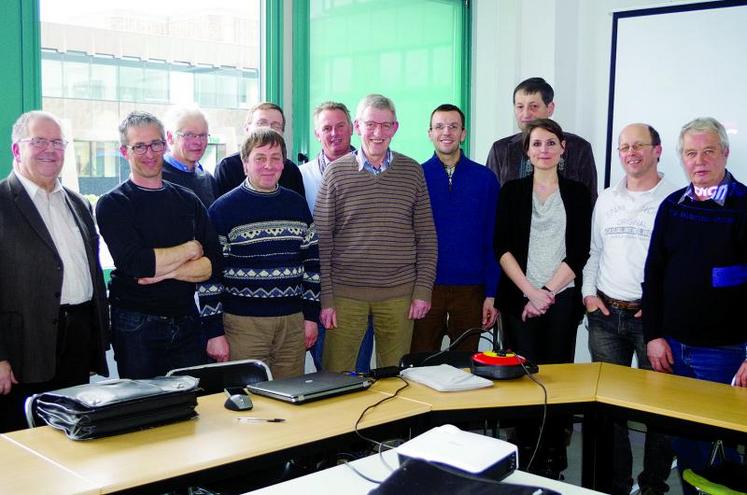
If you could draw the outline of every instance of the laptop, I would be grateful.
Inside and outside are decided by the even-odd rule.
[[[323,371],[305,375],[255,383],[245,387],[252,393],[296,404],[300,404],[311,401],[366,389],[374,382],[372,378]]]

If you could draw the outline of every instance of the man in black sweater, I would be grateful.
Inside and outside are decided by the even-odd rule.
[[[166,374],[169,370],[206,363],[207,355],[223,362],[228,358],[228,347],[222,332],[208,333],[202,325],[194,298],[196,283],[207,280],[214,269],[219,269],[221,258],[217,236],[208,218],[206,209],[198,197],[187,189],[162,179],[163,154],[166,146],[163,126],[157,118],[145,112],[131,112],[120,125],[121,153],[128,160],[131,170],[131,178],[98,199],[96,210],[98,225],[115,263],[109,292],[113,346],[120,378],[149,378]]]
[[[726,129],[714,118],[698,118],[685,125],[681,130],[678,148],[684,168],[691,182],[687,187],[674,192],[665,199],[658,210],[645,267],[642,301],[644,332],[649,360],[656,371],[747,387],[747,329],[737,312],[747,298],[747,187],[735,179],[726,169],[729,146]],[[710,449],[709,443],[675,439],[673,443],[680,469],[705,467]]]
[[[259,127],[269,127],[283,135],[285,127],[285,119],[282,109],[274,103],[264,101],[258,103],[249,110],[244,127],[245,132],[248,136],[253,130]],[[245,180],[246,176],[241,158],[238,152],[224,158],[217,166],[215,170],[215,177],[217,181],[219,194],[221,196],[238,186]],[[297,165],[290,160],[286,158],[284,162],[284,167],[279,181],[279,185],[296,192],[305,198],[305,192],[302,176]]]

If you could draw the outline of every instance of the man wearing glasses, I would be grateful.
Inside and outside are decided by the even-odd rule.
[[[264,101],[258,103],[249,109],[244,127],[246,135],[251,134],[257,127],[269,127],[283,135],[286,123],[282,108],[273,103]],[[246,178],[242,161],[238,152],[223,159],[216,168],[215,177],[218,183],[219,195],[223,195],[241,184]],[[278,184],[305,197],[305,192],[303,179],[298,167],[295,163],[286,158],[281,176]]]
[[[412,159],[391,150],[389,146],[398,126],[394,104],[389,98],[374,93],[362,99],[357,108],[354,130],[361,138],[361,148],[329,165],[324,175],[316,203],[314,217],[319,235],[321,284],[321,321],[327,330],[324,353],[324,368],[330,370],[352,370],[370,314],[373,318],[378,367],[397,365],[403,355],[409,352],[414,320],[423,318],[429,310],[437,257],[436,236],[422,167]]]
[[[344,103],[331,101],[324,101],[313,110],[314,133],[321,145],[321,149],[316,158],[299,166],[303,179],[306,199],[310,210],[313,214],[317,196],[322,180],[323,175],[328,165],[343,156],[350,153],[356,149],[351,146],[351,139],[353,131],[353,125],[349,110]],[[366,372],[370,369],[373,341],[373,328],[369,325],[360,349],[356,363],[356,370],[360,372]],[[318,339],[310,352],[317,370],[322,370],[322,363],[325,331],[324,327],[320,326]]]
[[[196,107],[177,107],[171,110],[166,120],[167,127],[166,138],[170,150],[164,155],[162,176],[164,180],[183,186],[195,193],[207,209],[219,196],[217,182],[210,172],[205,170],[199,161],[206,151],[209,139],[208,123],[202,111]]]
[[[662,151],[660,136],[654,128],[646,124],[631,124],[622,129],[619,138],[619,156],[625,175],[616,185],[603,191],[596,202],[592,223],[590,256],[584,269],[582,293],[587,312],[590,353],[593,361],[631,366],[633,355],[636,355],[639,368],[651,370],[644,338],[641,305],[641,297],[644,268],[656,214],[660,203],[676,189],[656,170]],[[645,442],[643,470],[638,477],[640,493],[664,494],[668,489],[666,482],[671,469],[672,455],[669,439],[649,427]],[[631,447],[626,422],[615,422],[613,430],[613,448],[612,455],[613,475],[607,491],[615,495],[630,493],[633,484]]]
[[[128,378],[147,378],[166,374],[169,370],[204,363],[207,354],[216,359],[226,360],[225,340],[222,335],[206,334],[201,325],[194,297],[196,283],[207,280],[214,269],[219,269],[220,256],[217,237],[209,221],[205,207],[196,195],[185,188],[162,180],[163,155],[166,147],[163,125],[155,116],[145,112],[131,112],[119,126],[122,156],[130,163],[131,174],[128,180],[99,199],[96,210],[100,230],[109,248],[115,265],[110,286],[113,346],[120,376]]]
[[[415,321],[411,352],[440,351],[443,337],[447,334],[452,342],[469,329],[489,328],[498,319],[494,301],[500,272],[493,248],[493,240],[499,184],[494,174],[485,167],[466,158],[460,146],[466,137],[463,112],[452,104],[442,104],[432,112],[428,134],[435,148],[433,156],[422,165],[428,189],[438,241],[438,260],[430,310],[424,318]],[[455,349],[476,352],[480,333],[476,331],[463,340]]]
[[[109,375],[104,353],[109,344],[109,323],[103,275],[98,259],[98,237],[90,204],[85,198],[61,185],[59,178],[67,144],[58,119],[48,112],[32,111],[19,116],[12,129],[13,172],[0,183],[0,433],[25,428],[24,402],[27,397],[36,393],[87,383],[91,372]]]

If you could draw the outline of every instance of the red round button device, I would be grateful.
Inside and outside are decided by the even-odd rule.
[[[505,352],[500,354],[492,351],[477,353],[473,355],[473,360],[477,363],[488,365],[504,366],[509,365],[516,366],[526,362],[526,359],[510,351]]]
[[[528,374],[537,372],[538,368],[523,357],[510,351],[489,351],[477,353],[472,356],[472,364],[471,369],[473,374],[491,379],[505,379],[518,378]]]

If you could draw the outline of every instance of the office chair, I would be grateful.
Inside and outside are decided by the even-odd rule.
[[[744,495],[747,491],[745,480],[747,473],[745,466],[728,463],[714,468],[707,469],[704,475],[699,475],[690,469],[686,469],[683,473],[683,479],[688,483],[697,489],[699,494],[718,495]]]
[[[437,352],[420,352],[410,353],[403,355],[400,361],[400,368],[406,368],[424,366],[436,366],[442,364],[448,364],[458,368],[470,368],[471,364],[471,358],[474,353],[469,351],[455,351]]]
[[[179,375],[186,375],[198,378],[200,389],[199,396],[223,392],[224,388],[234,386],[240,387],[259,382],[273,379],[271,371],[263,361],[254,359],[212,363],[170,370],[166,376]],[[219,495],[219,491],[214,491],[208,488],[199,486],[190,486],[185,488],[188,495]]]
[[[268,366],[262,361],[254,359],[242,360],[208,364],[176,369],[169,371],[166,376],[179,375],[186,375],[198,378],[201,391],[199,396],[223,392],[224,388],[232,386],[244,386],[263,381],[272,380],[272,374]]]
[[[747,495],[747,465],[726,458],[724,443],[720,440],[716,440],[713,445],[708,464],[703,470],[697,473],[691,469],[686,469],[682,474],[684,481],[696,488],[699,494],[716,495]]]

